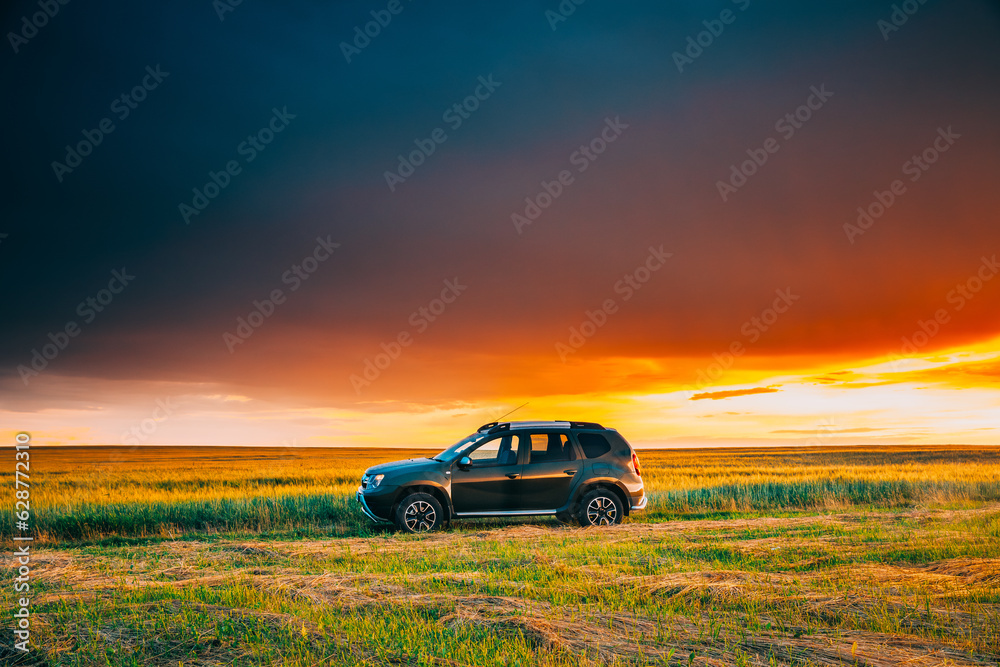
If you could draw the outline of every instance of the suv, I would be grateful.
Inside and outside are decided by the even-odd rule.
[[[540,421],[489,423],[432,458],[419,458],[377,465],[365,471],[356,495],[363,512],[375,522],[391,522],[404,532],[429,532],[456,518],[554,515],[566,523],[575,518],[584,526],[618,524],[629,512],[643,510],[647,503],[636,453],[618,431],[590,422]]]

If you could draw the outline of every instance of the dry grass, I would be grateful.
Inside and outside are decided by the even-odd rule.
[[[44,529],[33,553],[33,640],[37,649],[26,661],[0,643],[0,665],[328,665],[547,665],[998,665],[1000,660],[1000,506],[989,496],[1000,477],[1000,451],[982,448],[645,451],[641,455],[651,508],[621,526],[603,529],[569,528],[547,520],[530,522],[460,521],[450,530],[417,538],[371,528],[349,497],[364,466],[414,452],[283,450],[152,450],[112,463],[107,450],[37,450],[32,472],[35,525]],[[6,586],[0,596],[11,609],[13,592]]]
[[[429,664],[526,665],[670,664],[685,665],[995,665],[1000,657],[1000,534],[996,530],[1000,505],[963,510],[928,510],[805,517],[691,521],[665,524],[630,524],[604,530],[525,525],[487,530],[445,532],[421,538],[397,535],[374,538],[275,541],[257,540],[167,541],[137,547],[45,549],[36,556],[35,566],[41,591],[36,598],[41,643],[50,664],[220,665],[225,664]],[[952,535],[956,556],[923,561],[913,550]],[[874,534],[892,536],[895,559],[872,545]],[[735,567],[703,552],[708,545],[718,553],[738,554]],[[837,554],[841,563],[822,557]]]

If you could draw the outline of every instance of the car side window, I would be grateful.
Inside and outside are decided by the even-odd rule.
[[[557,461],[572,461],[575,457],[572,447],[566,434],[562,433],[535,433],[530,435],[531,449],[528,463],[539,463]]]
[[[596,458],[608,453],[611,449],[611,445],[602,435],[593,433],[579,433],[577,436],[584,453],[587,458]]]
[[[483,467],[497,465],[514,465],[517,461],[517,453],[516,446],[513,446],[513,436],[508,434],[487,441],[468,454],[473,463],[473,467]]]

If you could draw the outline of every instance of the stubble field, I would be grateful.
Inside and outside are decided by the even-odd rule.
[[[32,548],[32,653],[14,654],[8,634],[0,646],[0,664],[97,665],[566,665],[590,664],[723,665],[997,665],[1000,653],[1000,449],[959,447],[864,448],[640,451],[650,502],[648,510],[611,529],[582,529],[547,520],[456,522],[450,530],[427,536],[404,536],[370,524],[354,506],[353,492],[365,466],[419,453],[394,451],[218,448],[191,449],[32,448],[32,524],[38,540]],[[1,529],[10,545],[11,507],[6,504]],[[15,606],[11,584],[2,593],[5,612]],[[8,561],[3,575],[9,583],[15,572]]]

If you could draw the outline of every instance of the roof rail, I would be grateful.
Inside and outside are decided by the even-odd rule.
[[[569,422],[571,428],[577,428],[594,429],[607,430],[603,426],[597,423],[593,422],[582,422],[579,421],[575,422]]]
[[[557,420],[550,422],[541,421],[537,422],[491,422],[478,427],[477,432],[481,432],[494,433],[506,430],[510,430],[513,425],[519,428],[523,428],[534,427],[539,428],[554,425],[567,425],[571,428],[603,430],[607,430],[606,427],[594,422],[573,421],[563,420]]]

